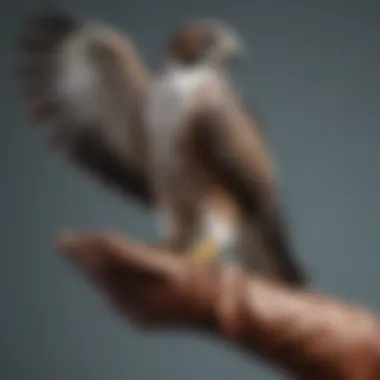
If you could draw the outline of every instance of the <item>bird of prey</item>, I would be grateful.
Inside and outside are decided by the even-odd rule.
[[[258,125],[231,84],[228,75],[228,62],[237,55],[242,43],[232,28],[217,20],[196,21],[180,29],[170,40],[159,69],[149,75],[129,38],[99,22],[81,21],[62,13],[33,17],[22,45],[27,55],[20,69],[25,98],[29,109],[38,120],[53,120],[57,123],[53,139],[73,160],[158,212],[164,225],[164,246],[182,254],[187,254],[201,261],[215,259],[222,250],[236,249],[249,267],[267,276],[295,286],[306,285],[306,276],[292,249],[282,214],[277,188],[274,166]]]

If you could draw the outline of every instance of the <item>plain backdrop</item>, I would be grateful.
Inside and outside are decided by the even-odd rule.
[[[61,0],[64,8],[113,24],[133,37],[147,63],[153,64],[174,28],[196,17],[218,17],[235,26],[244,37],[248,50],[247,56],[232,75],[250,104],[259,110],[265,123],[265,133],[277,164],[282,195],[298,254],[313,275],[313,287],[374,308],[380,309],[380,252],[379,216],[380,212],[380,107],[380,1],[326,0],[322,1],[288,0],[223,1],[219,0]],[[73,268],[58,255],[54,246],[54,236],[61,227],[96,228],[107,227],[138,238],[153,238],[156,233],[152,217],[70,165],[61,157],[44,149],[44,128],[32,127],[26,119],[11,80],[11,71],[15,58],[11,48],[25,12],[39,7],[38,1],[14,0],[3,3],[0,15],[0,216],[1,220],[0,289],[0,379],[5,380],[104,380],[135,379],[154,380],[233,379],[246,380],[285,379],[284,375],[226,345],[195,334],[148,334],[137,331],[107,310],[103,301]]]

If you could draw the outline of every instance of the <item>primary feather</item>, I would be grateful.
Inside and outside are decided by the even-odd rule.
[[[76,163],[108,183],[112,184],[144,204],[150,205],[154,201],[146,171],[146,150],[145,131],[142,120],[143,104],[150,85],[150,78],[130,39],[104,24],[88,20],[81,20],[62,12],[49,12],[30,17],[27,29],[22,37],[21,51],[26,54],[18,70],[23,96],[31,116],[39,122],[47,120],[55,124],[50,140]]]

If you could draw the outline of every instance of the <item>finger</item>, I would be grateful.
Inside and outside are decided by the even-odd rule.
[[[123,261],[125,267],[158,273],[166,273],[178,270],[179,258],[172,253],[163,249],[155,248],[143,243],[123,238],[114,234],[108,234],[98,235],[98,237],[102,242],[104,249],[109,250],[110,257],[116,261]]]
[[[154,274],[168,275],[172,275],[180,271],[181,263],[179,258],[169,253],[155,249],[143,244],[124,239],[112,233],[86,233],[78,234],[66,231],[60,235],[59,242],[59,249],[90,271],[98,271],[107,266],[112,262],[118,265],[122,265],[125,270],[132,270]]]
[[[92,276],[96,276],[103,270],[105,262],[104,254],[99,256],[98,247],[92,243],[88,241],[82,236],[80,236],[75,232],[71,230],[63,230],[58,237],[58,250],[62,252],[67,257],[76,264],[79,268]]]

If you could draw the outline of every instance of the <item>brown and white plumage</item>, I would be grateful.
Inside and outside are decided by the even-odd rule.
[[[151,205],[153,201],[153,194],[148,183],[146,168],[146,151],[145,130],[142,125],[143,103],[150,86],[150,76],[146,70],[131,40],[108,26],[98,22],[77,20],[70,15],[60,11],[49,11],[28,18],[27,27],[19,42],[19,49],[24,56],[17,70],[22,96],[30,117],[39,123],[47,121],[55,124],[49,141],[76,163],[109,184],[117,187],[124,193],[133,197],[145,205]]]
[[[29,48],[25,83],[33,82],[37,77],[30,69],[36,55],[41,59],[41,50],[49,53],[36,67],[42,69],[41,62],[54,71],[44,71],[42,80],[35,87],[31,108],[40,115],[47,115],[58,123],[59,139],[63,147],[76,162],[84,165],[102,178],[119,186],[128,194],[155,208],[164,220],[166,242],[171,248],[184,252],[191,251],[203,239],[211,238],[216,249],[238,247],[250,266],[263,273],[289,283],[300,285],[304,283],[303,271],[298,265],[287,240],[278,203],[273,166],[257,127],[233,89],[224,70],[224,62],[238,53],[241,43],[231,29],[216,21],[197,22],[179,31],[170,43],[161,71],[152,78],[147,74],[130,40],[102,24],[74,22],[69,16],[57,16],[36,19],[33,24],[40,37],[26,44]],[[39,43],[43,48],[33,49]],[[52,30],[58,30],[53,37]]]
[[[181,30],[170,43],[164,66],[153,84],[147,103],[148,126],[151,130],[153,144],[149,150],[153,155],[153,168],[151,176],[156,187],[156,202],[168,222],[167,239],[185,251],[203,240],[211,239],[216,250],[235,249],[243,255],[246,264],[266,274],[293,284],[304,283],[303,271],[297,263],[288,241],[279,208],[274,169],[268,152],[256,124],[241,102],[229,81],[224,64],[239,52],[242,43],[229,27],[216,21],[201,21]]]

